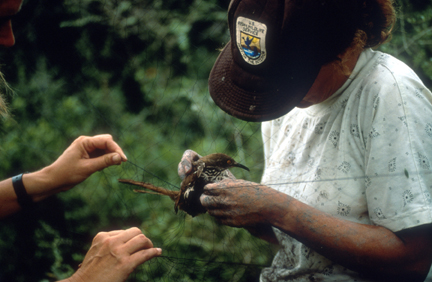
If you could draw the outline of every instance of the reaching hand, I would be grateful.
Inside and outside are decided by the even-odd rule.
[[[109,134],[91,137],[81,136],[74,141],[54,163],[38,171],[24,174],[22,178],[23,184],[27,193],[35,203],[59,192],[65,191],[82,182],[95,172],[112,165],[118,165],[127,159],[121,148],[115,143]],[[3,218],[19,210],[20,206],[17,200],[17,196],[14,190],[11,177],[0,182],[0,218]]]
[[[152,242],[137,228],[132,228],[125,230],[120,230],[108,232],[101,232],[96,235],[89,250],[77,272],[67,280],[74,282],[94,282],[98,281],[113,282],[121,282],[125,281],[135,268],[151,258],[161,255],[162,250],[158,248],[153,248]]]
[[[122,161],[126,161],[127,159],[121,148],[113,140],[111,135],[106,134],[92,137],[82,136],[76,139],[53,164],[47,167],[46,171],[49,175],[52,188],[56,190],[67,190],[87,179],[90,175],[107,167],[114,165],[119,165]]]

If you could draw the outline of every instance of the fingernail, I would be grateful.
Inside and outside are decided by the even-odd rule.
[[[117,154],[113,156],[112,159],[113,163],[119,163],[121,161],[121,157]]]
[[[162,249],[161,248],[157,248],[158,253],[161,254],[162,254]]]

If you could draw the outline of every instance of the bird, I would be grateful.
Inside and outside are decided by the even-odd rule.
[[[246,38],[242,37],[242,38],[244,41],[247,47],[250,49],[250,44],[252,43],[253,39],[253,37],[251,38],[250,39],[248,35]]]
[[[199,199],[203,191],[204,186],[209,183],[215,183],[227,178],[232,177],[228,169],[234,167],[238,167],[250,171],[247,167],[237,162],[231,157],[222,153],[213,153],[193,161],[191,172],[185,177],[181,183],[180,190],[176,191],[171,190],[161,187],[156,186],[150,183],[126,179],[117,179],[121,183],[130,184],[146,188],[147,190],[134,189],[134,192],[169,196],[175,203],[174,208],[177,215],[179,209],[184,211],[193,217],[206,212]]]

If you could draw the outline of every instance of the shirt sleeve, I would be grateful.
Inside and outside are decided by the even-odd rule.
[[[386,227],[394,232],[432,222],[432,207],[431,203],[432,177],[431,163],[432,159],[432,97],[431,93],[407,66],[384,65],[379,68],[379,74],[375,82],[372,73],[368,85],[364,90],[367,94],[364,102],[362,130],[362,135],[366,149],[365,154],[365,175],[366,195],[370,219],[374,224]],[[398,73],[393,72],[397,67]]]

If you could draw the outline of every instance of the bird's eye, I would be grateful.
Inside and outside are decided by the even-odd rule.
[[[227,164],[231,164],[231,160],[227,160]]]

